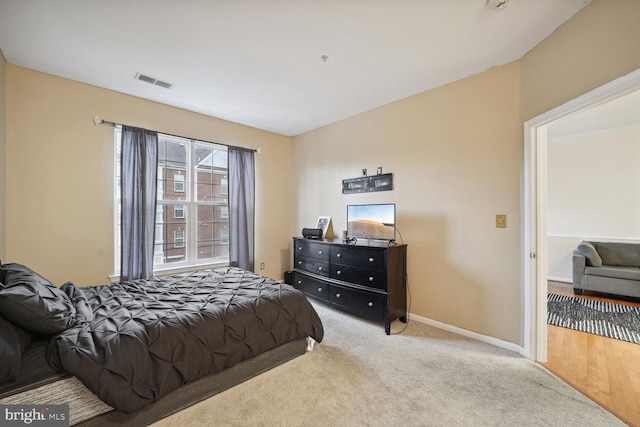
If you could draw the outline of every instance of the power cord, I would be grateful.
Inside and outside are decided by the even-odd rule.
[[[405,281],[407,290],[408,300],[409,300],[408,307],[406,314],[406,322],[404,326],[400,331],[392,333],[389,334],[392,335],[397,335],[403,333],[406,329],[409,323],[409,317],[412,301],[412,300],[407,273],[405,269]],[[402,236],[398,228],[396,230],[400,237],[401,243],[402,244],[404,244]]]

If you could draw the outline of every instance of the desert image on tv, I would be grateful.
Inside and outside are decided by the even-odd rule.
[[[394,229],[393,225],[388,225],[380,222],[367,220],[356,220],[348,222],[348,227],[350,231],[350,237],[392,240],[394,239]]]

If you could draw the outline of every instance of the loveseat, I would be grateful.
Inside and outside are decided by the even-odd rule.
[[[585,290],[630,297],[640,297],[640,243],[587,242],[583,240],[573,252],[573,288],[575,294],[580,295]]]

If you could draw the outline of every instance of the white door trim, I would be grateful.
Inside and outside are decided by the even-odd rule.
[[[640,69],[638,69],[534,118],[524,123],[524,159],[522,205],[523,228],[522,237],[523,244],[522,255],[523,262],[524,328],[524,338],[523,355],[535,361],[545,362],[547,357],[547,333],[546,322],[547,300],[546,296],[547,264],[546,212],[547,202],[547,161],[546,157],[547,147],[547,125],[556,120],[602,104],[619,97],[640,89]]]

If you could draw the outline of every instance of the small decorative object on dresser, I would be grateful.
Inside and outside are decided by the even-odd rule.
[[[384,323],[385,331],[389,335],[391,321],[398,319],[406,323],[406,251],[407,245],[384,242],[369,241],[359,244],[352,242],[346,243],[339,239],[324,239],[312,241],[294,236],[294,255],[293,286],[309,296],[351,313]]]
[[[317,222],[316,227],[314,228],[321,229],[322,231],[322,235],[326,237],[328,233],[329,227],[331,220],[331,216],[319,216]]]

